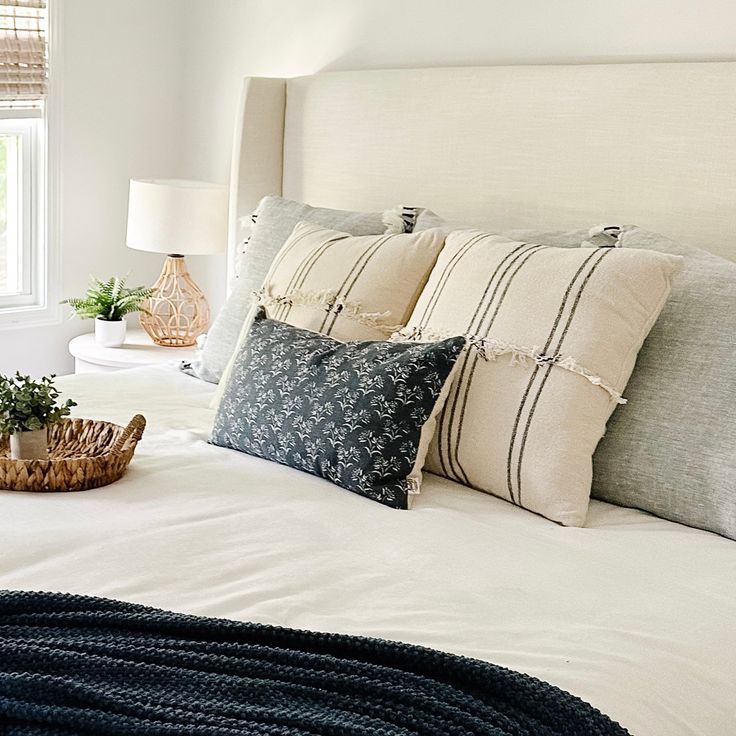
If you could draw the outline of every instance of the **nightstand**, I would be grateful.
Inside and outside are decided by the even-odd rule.
[[[71,340],[69,344],[69,352],[75,359],[75,373],[111,372],[148,365],[161,364],[177,364],[181,361],[188,361],[194,359],[197,352],[196,348],[180,348],[162,347],[155,344],[145,331],[137,329],[128,329],[125,343],[122,347],[112,348],[99,346],[95,341],[93,333],[81,335]]]

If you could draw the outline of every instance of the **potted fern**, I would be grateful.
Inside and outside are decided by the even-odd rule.
[[[95,341],[105,347],[119,347],[125,342],[126,324],[124,317],[128,314],[140,311],[146,312],[142,304],[153,295],[153,290],[145,287],[126,288],[125,278],[113,277],[106,281],[93,278],[85,296],[81,298],[70,298],[60,302],[72,307],[76,315],[82,319],[95,319]]]
[[[9,437],[11,459],[48,459],[48,427],[69,415],[72,407],[77,405],[71,398],[62,403],[58,402],[59,394],[53,383],[54,375],[46,376],[36,382],[28,376],[17,373],[12,377],[0,374],[0,437]]]

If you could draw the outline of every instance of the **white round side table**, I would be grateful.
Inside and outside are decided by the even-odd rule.
[[[69,344],[69,352],[75,359],[75,373],[110,372],[154,364],[177,364],[181,361],[187,361],[195,359],[197,348],[176,348],[157,346],[144,330],[136,329],[128,329],[125,343],[122,347],[112,348],[99,346],[95,341],[93,333],[84,334],[72,339]]]

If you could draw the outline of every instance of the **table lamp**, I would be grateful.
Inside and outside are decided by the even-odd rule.
[[[153,286],[154,294],[144,305],[145,310],[140,313],[140,323],[156,344],[169,347],[186,347],[194,345],[198,336],[206,331],[209,321],[209,306],[204,294],[189,275],[184,259],[185,255],[215,254],[225,250],[227,241],[228,192],[227,186],[198,181],[167,179],[156,180],[130,179],[126,245],[137,250],[168,254],[162,272]]]

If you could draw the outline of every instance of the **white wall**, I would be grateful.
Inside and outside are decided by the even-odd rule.
[[[131,282],[152,283],[161,267],[162,257],[131,251],[124,246],[128,180],[132,177],[179,176],[186,173],[182,156],[183,140],[180,115],[186,79],[181,73],[183,30],[179,0],[57,0],[61,29],[61,58],[53,72],[61,84],[60,135],[61,150],[60,185],[60,233],[50,247],[61,249],[61,296],[82,295],[90,274],[103,277],[130,272]],[[91,323],[65,320],[52,328],[0,330],[0,373],[20,370],[34,374],[70,372],[74,367],[66,346],[72,336],[91,329]]]

